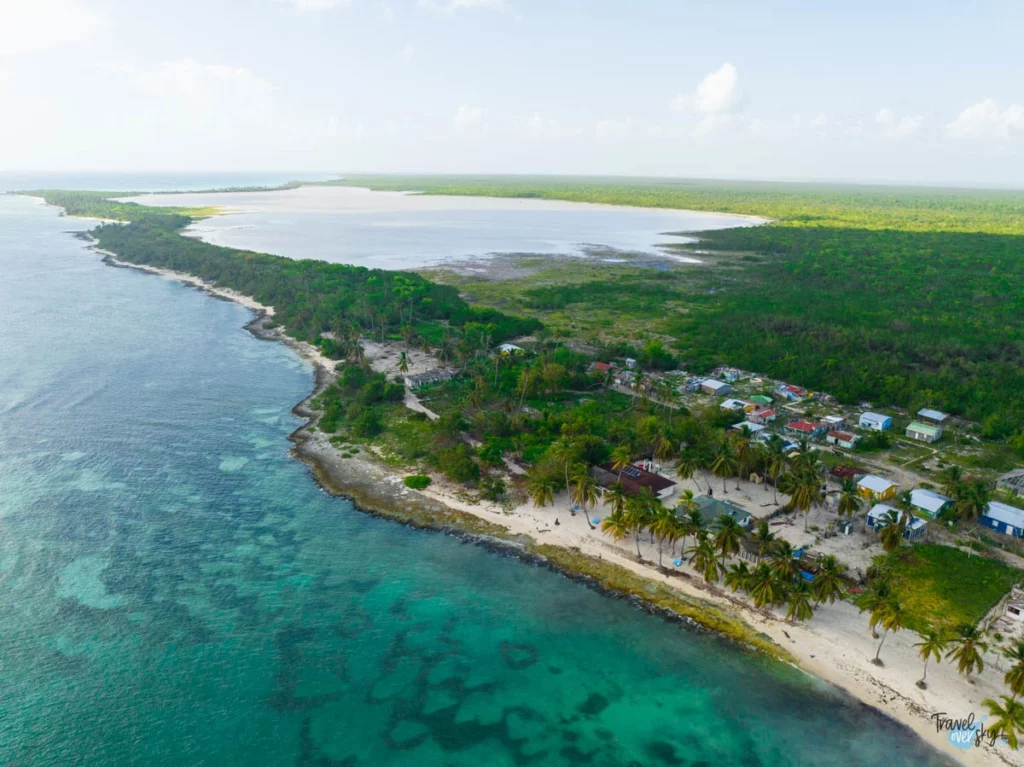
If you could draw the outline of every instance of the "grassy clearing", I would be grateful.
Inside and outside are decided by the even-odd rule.
[[[894,593],[908,615],[907,626],[918,632],[929,626],[954,628],[962,624],[976,625],[1024,573],[1001,562],[967,554],[957,549],[946,546],[924,544],[903,548],[883,560],[889,571]]]

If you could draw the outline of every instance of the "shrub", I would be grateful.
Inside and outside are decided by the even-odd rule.
[[[432,480],[428,475],[410,475],[405,477],[403,481],[406,486],[412,489],[419,490],[425,489],[427,487],[431,484]]]

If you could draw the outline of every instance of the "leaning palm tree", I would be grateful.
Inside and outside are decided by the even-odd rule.
[[[729,570],[725,575],[724,584],[734,592],[742,589],[746,590],[749,584],[752,572],[746,562],[741,561],[730,566]]]
[[[628,497],[620,482],[616,482],[612,487],[605,490],[603,494],[603,499],[605,503],[609,504],[614,512],[622,513],[624,511],[626,502]]]
[[[817,604],[827,601],[831,604],[845,596],[846,592],[842,576],[846,568],[834,555],[824,555],[817,563],[818,571],[811,586]]]
[[[882,602],[872,611],[871,620],[872,631],[878,625],[885,629],[872,663],[879,666],[884,665],[880,658],[880,652],[889,632],[895,633],[905,627],[905,614],[901,605],[895,598],[891,596]]]
[[[677,505],[676,512],[680,517],[682,529],[682,535],[685,544],[685,539],[691,536],[695,538],[705,530],[706,525],[704,521],[702,513],[695,503],[688,504],[684,502]]]
[[[631,532],[635,540],[638,560],[642,559],[640,544],[641,534],[643,530],[650,523],[651,508],[646,502],[645,498],[638,494],[637,496],[630,497],[627,501],[624,515]]]
[[[959,486],[963,478],[963,470],[960,466],[952,465],[943,469],[938,473],[938,477],[941,483],[940,488],[943,494],[951,498],[956,498]]]
[[[402,351],[399,355],[398,364],[398,369],[400,373],[405,374],[409,371],[408,357],[406,352]]]
[[[994,737],[1004,736],[1011,748],[1015,750],[1019,749],[1019,735],[1024,733],[1024,704],[1012,697],[1003,695],[999,697],[1003,701],[1002,705],[991,699],[983,699],[981,704],[988,709],[990,717],[994,717],[995,721],[986,725],[987,732]]]
[[[890,510],[881,521],[883,524],[882,528],[876,527],[879,539],[885,551],[890,553],[899,548],[903,540],[906,527],[906,521],[904,513]]]
[[[732,556],[738,553],[740,549],[740,541],[744,530],[734,517],[727,515],[722,515],[715,520],[714,525],[716,529],[714,540],[715,547],[724,558]]]
[[[612,513],[604,518],[601,523],[601,530],[606,534],[610,535],[613,540],[617,542],[628,536],[631,530],[625,516],[623,510],[614,510]]]
[[[947,649],[947,639],[943,633],[934,629],[928,629],[921,635],[922,641],[914,645],[918,650],[918,654],[924,660],[923,677],[915,684],[922,689],[927,689],[926,679],[928,662],[933,656],[937,664],[941,662],[942,654]]]
[[[761,608],[767,605],[772,605],[782,602],[786,587],[784,583],[767,563],[761,563],[751,573],[749,581],[749,592],[754,601],[755,607]]]
[[[595,529],[589,518],[588,506],[595,506],[599,498],[599,493],[596,482],[585,464],[577,464],[573,473],[571,495],[573,502],[580,505],[585,519],[590,529]]]
[[[577,462],[579,451],[576,445],[567,437],[563,436],[550,445],[548,451],[557,462],[562,465],[564,472],[566,489],[570,490],[570,471],[570,467]],[[570,511],[574,514],[573,503],[570,491],[569,504]]]
[[[975,627],[968,624],[962,624],[958,630],[958,636],[950,641],[954,648],[946,654],[946,659],[956,659],[958,673],[965,675],[970,683],[972,673],[984,671],[984,663],[982,654],[988,650],[988,644],[984,640],[984,635]]]
[[[1014,696],[1017,697],[1024,695],[1024,642],[1018,642],[1014,647],[1004,650],[1003,655],[1014,663],[1004,677],[1004,681],[1009,687]]]
[[[877,624],[873,617],[875,613],[892,595],[890,583],[887,577],[880,577],[870,582],[868,587],[858,599],[856,603],[860,612],[869,611],[871,618],[869,622],[869,627],[873,637],[878,638],[875,628]]]
[[[811,602],[811,589],[807,582],[802,578],[797,581],[795,586],[788,590],[788,598],[787,618],[793,625],[798,621],[806,621],[813,617],[814,611]]]
[[[778,491],[779,479],[786,471],[788,461],[783,440],[777,435],[772,435],[766,446],[766,466],[768,475],[772,478],[773,490],[773,502],[778,505],[777,493]]]
[[[705,535],[698,535],[697,543],[686,552],[690,557],[689,564],[700,573],[706,582],[717,582],[721,576],[724,568],[712,544]]]
[[[961,483],[957,488],[957,494],[954,498],[954,511],[960,519],[970,521],[976,520],[985,512],[991,499],[991,491],[988,486],[983,480],[974,479]]]
[[[535,506],[541,508],[553,503],[553,497],[558,486],[556,480],[547,474],[536,473],[529,478],[528,485],[528,492]]]
[[[623,470],[631,464],[632,458],[632,451],[629,445],[623,444],[615,448],[611,454],[612,469],[617,472],[620,480]]]
[[[695,454],[692,450],[687,449],[682,451],[674,466],[678,478],[682,481],[692,480],[695,475],[696,471],[701,468]]]

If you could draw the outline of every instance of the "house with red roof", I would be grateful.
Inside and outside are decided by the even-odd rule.
[[[790,435],[802,438],[815,440],[825,436],[828,430],[827,426],[823,423],[819,422],[813,422],[803,419],[798,419],[789,422],[784,428],[785,432]]]

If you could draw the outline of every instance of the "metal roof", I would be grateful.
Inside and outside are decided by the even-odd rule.
[[[917,488],[911,491],[910,503],[914,506],[934,514],[939,512],[943,506],[953,500],[946,496],[924,488]]]
[[[916,415],[940,422],[948,418],[948,415],[937,410],[925,408],[918,411]]]
[[[1024,510],[1016,508],[1000,502],[991,501],[984,515],[996,521],[1009,524],[1017,528],[1024,529]]]
[[[929,436],[937,436],[942,433],[939,428],[935,426],[920,423],[920,422],[915,421],[908,425],[907,430],[909,432],[911,431],[925,434]]]
[[[897,484],[881,477],[869,474],[863,477],[858,483],[859,486],[862,486],[876,493],[883,493],[892,487],[897,486]]]
[[[865,412],[861,414],[860,419],[863,420],[868,419],[866,420],[874,421],[883,422],[887,420],[891,420],[889,416],[872,412]]]

